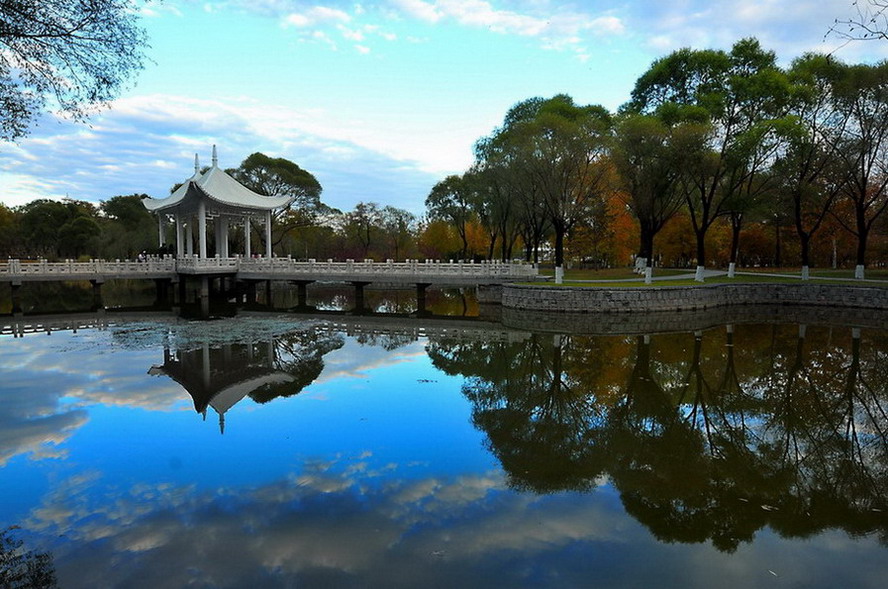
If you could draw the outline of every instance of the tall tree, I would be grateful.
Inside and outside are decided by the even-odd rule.
[[[875,65],[858,65],[846,67],[836,91],[839,109],[849,118],[837,149],[842,167],[847,174],[841,195],[851,206],[854,215],[851,221],[837,215],[836,219],[858,239],[855,276],[863,279],[869,237],[874,224],[882,215],[888,206],[888,61]]]
[[[17,213],[0,202],[0,259],[4,259],[12,257],[18,257],[18,251],[20,236],[20,224]]]
[[[138,23],[138,13],[132,0],[17,0],[0,2],[0,132],[0,139],[15,140],[25,135],[38,116],[49,106],[76,120],[84,119],[99,106],[107,103],[117,95],[132,75],[142,68],[147,36]]]
[[[848,119],[837,107],[834,91],[841,68],[833,58],[810,53],[794,61],[789,72],[794,87],[791,114],[778,129],[782,144],[779,156],[775,162],[773,171],[780,181],[778,204],[791,211],[796,233],[799,239],[803,280],[808,278],[811,259],[811,241],[823,225],[844,182],[844,173],[839,165],[838,140],[843,134]]]
[[[75,201],[62,202],[45,199],[38,199],[19,207],[16,211],[21,220],[21,229],[24,245],[25,254],[33,256],[53,257],[60,255],[61,238],[60,233],[61,228],[78,216],[89,216],[88,207],[79,206]],[[89,203],[80,203],[85,205]]]
[[[554,252],[557,283],[563,276],[565,238],[574,227],[583,222],[588,222],[604,210],[606,186],[609,169],[606,160],[606,148],[611,126],[610,112],[598,105],[577,106],[571,97],[561,94],[545,100],[534,98],[518,104],[508,113],[503,127],[496,133],[516,154],[514,160],[525,168],[545,210],[554,234]]]
[[[351,255],[365,259],[370,255],[371,248],[379,242],[383,232],[382,225],[382,213],[377,203],[371,202],[359,202],[352,211],[342,214],[340,220],[340,229],[350,247],[356,254]]]
[[[321,202],[322,187],[315,177],[295,163],[285,158],[274,158],[261,153],[253,153],[244,160],[238,168],[226,171],[234,178],[253,191],[266,196],[290,196],[293,200],[289,206],[274,213],[272,221],[272,245],[278,245],[296,229],[311,226],[317,223],[319,218],[330,213],[331,209]],[[265,236],[259,231],[259,238],[264,243]]]
[[[468,225],[474,218],[474,199],[476,194],[467,175],[460,176],[451,175],[435,184],[425,202],[431,220],[446,220],[455,228],[462,242],[462,247],[460,251],[460,258],[465,259],[468,249]]]
[[[380,222],[386,238],[387,244],[386,257],[401,261],[410,250],[411,246],[415,241],[417,221],[415,215],[406,210],[391,206],[384,206],[380,212]]]
[[[650,69],[638,79],[626,109],[642,113],[686,112],[692,110],[706,116],[713,129],[705,142],[709,150],[687,166],[684,182],[685,198],[697,243],[697,279],[702,280],[706,259],[706,235],[713,223],[731,208],[729,204],[766,162],[766,158],[760,157],[761,143],[756,139],[766,137],[761,126],[785,114],[789,88],[784,73],[777,67],[775,53],[763,50],[756,39],[743,39],[734,45],[730,53],[722,51],[682,49],[654,62]]]
[[[157,242],[157,223],[152,215],[141,202],[145,195],[135,194],[131,195],[118,195],[100,203],[100,209],[104,217],[102,221],[102,239],[101,256],[113,258],[133,258],[140,252],[144,250],[154,250]]]
[[[689,122],[680,122],[670,126],[657,116],[629,114],[622,117],[617,124],[611,152],[611,158],[617,171],[617,191],[638,222],[640,230],[639,258],[645,262],[645,281],[650,283],[653,263],[653,244],[655,236],[680,209],[684,203],[684,195],[680,188],[680,180],[685,160],[699,150],[702,143],[701,138],[707,131],[707,126]]]
[[[533,222],[530,216],[524,214],[529,208],[534,192],[528,176],[524,171],[510,162],[509,151],[502,149],[502,145],[491,137],[484,137],[475,144],[475,161],[472,170],[478,181],[479,201],[479,214],[483,210],[490,226],[488,232],[491,238],[490,253],[492,257],[495,240],[499,238],[501,247],[501,259],[505,261],[512,258],[512,250],[519,237],[524,231],[524,224]],[[532,238],[527,242],[533,244]]]

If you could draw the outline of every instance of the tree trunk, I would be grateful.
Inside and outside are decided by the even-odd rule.
[[[810,257],[810,235],[806,232],[799,232],[800,248],[802,271],[802,279],[806,281],[809,277]]]
[[[704,281],[705,260],[705,230],[701,230],[695,229],[697,257],[697,266],[695,276],[695,281],[702,282]]]
[[[558,285],[563,282],[564,242],[565,231],[559,227],[555,227],[555,281]]]

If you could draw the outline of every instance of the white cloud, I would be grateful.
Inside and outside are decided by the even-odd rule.
[[[831,52],[837,50],[838,57],[851,61],[860,60],[863,55],[875,53],[888,57],[888,46],[879,47],[865,44],[853,44],[843,47],[844,41],[827,33],[834,19],[846,17],[852,8],[847,0],[800,0],[791,3],[775,0],[759,0],[752,2],[714,1],[695,0],[678,3],[633,3],[625,20],[634,36],[645,38],[646,46],[659,54],[686,46],[697,48],[728,48],[739,39],[752,36],[758,38],[764,48],[776,51],[779,59],[787,62],[807,51]]]
[[[583,34],[590,33],[596,35],[620,35],[626,30],[620,17],[612,15],[595,16],[585,12],[576,11],[568,7],[553,7],[547,3],[537,10],[529,9],[523,12],[499,9],[485,0],[439,0],[432,2],[421,0],[391,0],[392,4],[409,16],[430,23],[438,23],[450,20],[467,27],[484,28],[497,33],[542,38],[544,48],[557,49],[583,42]]]
[[[444,14],[432,3],[427,2],[423,0],[391,0],[391,3],[402,10],[408,15],[421,20],[432,23],[437,22],[443,18]]]
[[[336,9],[329,8],[321,6],[316,6],[302,12],[292,12],[283,17],[283,22],[285,26],[291,26],[299,28],[304,28],[323,25],[331,23],[341,23],[348,22],[352,19],[346,12]]]
[[[0,152],[0,202],[12,207],[39,198],[73,198],[96,202],[120,194],[146,193],[160,197],[188,174],[196,151],[205,158],[211,145],[218,144],[222,166],[234,167],[248,154],[259,151],[292,159],[316,175],[324,187],[324,201],[335,207],[348,210],[359,200],[371,200],[421,212],[424,199],[437,177],[435,170],[448,166],[448,158],[460,149],[440,150],[441,143],[424,145],[424,139],[407,126],[391,133],[375,126],[386,121],[363,120],[320,109],[302,109],[271,105],[246,97],[221,100],[157,94],[130,97],[116,101],[112,109],[94,118],[91,129],[67,122],[42,125],[14,148]]]

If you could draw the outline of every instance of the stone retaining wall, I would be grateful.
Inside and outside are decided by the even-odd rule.
[[[683,333],[705,330],[730,324],[771,324],[792,323],[846,328],[851,327],[888,329],[888,309],[882,310],[817,306],[751,305],[733,305],[690,311],[644,311],[636,313],[611,313],[544,311],[498,307],[501,311],[499,319],[503,326],[509,329],[539,333],[577,334],[588,335],[631,335],[665,333]]]
[[[838,307],[888,310],[888,289],[879,287],[834,285],[811,283],[747,283],[743,284],[716,284],[712,285],[620,288],[590,287],[563,287],[524,285],[503,285],[501,303],[505,308],[578,313],[615,313],[660,311],[665,312],[698,310],[743,305],[785,305],[819,307]]]

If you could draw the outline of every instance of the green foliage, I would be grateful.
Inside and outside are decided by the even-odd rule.
[[[20,225],[17,213],[0,202],[0,259],[12,257],[18,257],[18,248],[21,237],[20,232]]]
[[[278,245],[289,239],[295,230],[313,225],[333,211],[320,201],[322,187],[314,176],[293,162],[284,158],[273,158],[261,153],[253,153],[244,160],[237,169],[226,170],[234,178],[253,191],[266,196],[287,196],[292,199],[290,204],[282,210],[276,212],[273,217],[272,240],[274,245]],[[264,233],[259,233],[259,240],[264,243],[265,237]]]
[[[712,132],[701,136],[705,150],[695,150],[695,157],[684,161],[681,185],[697,242],[697,263],[701,266],[707,263],[705,247],[707,232],[718,218],[729,215],[737,232],[742,218],[768,190],[771,177],[767,172],[779,146],[776,134],[777,121],[789,115],[792,88],[786,75],[776,64],[776,55],[772,52],[763,50],[757,40],[749,38],[738,41],[730,51],[681,49],[654,62],[648,71],[639,78],[632,93],[632,99],[622,108],[624,112],[658,115],[667,125],[709,123]]]
[[[26,550],[22,541],[14,537],[11,532],[15,528],[8,528],[0,532],[0,587],[12,589],[50,589],[58,586],[51,553],[46,552],[38,552],[31,550]]]
[[[468,224],[474,219],[478,196],[475,191],[471,175],[466,174],[461,176],[451,175],[440,181],[433,187],[425,202],[430,220],[446,220],[455,228],[462,242],[462,247],[459,253],[460,260],[466,258],[468,247]]]
[[[77,120],[82,120],[98,105],[106,103],[117,96],[128,80],[143,65],[143,51],[147,44],[145,32],[138,26],[138,13],[130,0],[19,0],[0,3],[0,100],[0,139],[14,140],[26,135],[30,126],[49,103],[58,106],[61,112]]]
[[[128,231],[135,231],[149,224],[154,224],[154,220],[151,214],[142,203],[142,199],[148,196],[141,193],[125,196],[117,196],[113,197],[107,201],[102,201],[100,208],[105,216],[118,222]]]

